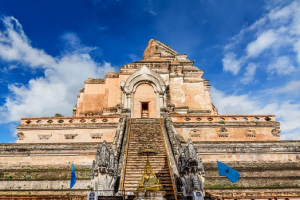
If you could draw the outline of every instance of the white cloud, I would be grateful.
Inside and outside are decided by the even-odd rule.
[[[291,139],[295,140],[300,139],[300,125],[299,121],[300,117],[300,104],[287,101],[279,103],[269,103],[266,100],[268,97],[257,99],[251,98],[248,94],[240,95],[233,94],[231,95],[227,95],[223,92],[213,87],[212,86],[211,91],[212,100],[214,104],[218,109],[220,114],[276,114],[276,120],[281,123],[281,133],[282,139]]]
[[[154,11],[152,7],[153,7],[153,3],[152,0],[148,0],[148,4],[146,8],[145,9],[144,7],[145,11],[154,16],[156,16],[158,13]]]
[[[292,8],[293,6],[291,5],[289,6],[287,6],[282,8],[278,7],[274,9],[271,10],[268,15],[267,15],[269,19],[273,21],[276,20],[280,20],[282,21],[286,20],[291,17],[293,11]]]
[[[257,101],[251,100],[249,99],[248,95],[227,95],[223,92],[213,87],[212,86],[210,90],[211,92],[212,101],[218,109],[220,114],[245,114],[250,113],[260,108]]]
[[[69,44],[71,50],[57,57],[53,57],[45,53],[43,50],[37,49],[31,46],[28,39],[23,31],[21,26],[15,18],[11,17],[5,17],[3,21],[6,29],[0,33],[0,57],[5,61],[9,63],[11,61],[18,62],[30,68],[38,68],[43,70],[44,76],[29,80],[28,84],[17,83],[8,86],[10,91],[9,97],[8,95],[5,102],[0,108],[1,123],[5,123],[17,121],[22,117],[45,116],[52,116],[56,113],[60,113],[64,115],[71,115],[72,111],[72,107],[76,104],[78,91],[83,87],[84,80],[91,77],[103,77],[109,71],[115,71],[110,63],[98,63],[94,61],[88,53],[95,47],[84,47],[80,42],[79,38],[74,34],[69,33],[62,36]]]
[[[135,61],[141,60],[140,57],[135,54],[128,54],[128,56],[132,61],[133,62],[137,62]]]
[[[224,46],[224,59],[228,59],[228,53],[238,55],[233,59],[238,60],[244,60],[240,62],[239,69],[245,67],[245,63],[255,62],[256,66],[269,66],[267,72],[273,74],[278,72],[282,72],[285,74],[291,74],[292,71],[300,66],[300,5],[299,1],[281,2],[273,1],[272,3],[268,3],[267,8],[268,8],[267,13],[250,26],[242,28],[238,34],[232,37],[229,43]],[[270,66],[275,63],[273,58],[274,58],[281,62],[289,60],[291,61],[285,69],[277,65],[273,68]],[[240,70],[226,70],[228,67],[223,61],[223,69],[232,73],[236,75]]]
[[[247,84],[253,81],[253,80],[257,66],[255,64],[251,63],[250,62],[246,68],[246,71],[243,78],[241,79],[241,83],[246,84]]]
[[[270,48],[272,44],[274,44],[278,37],[276,33],[272,30],[268,30],[268,31],[262,33],[258,36],[256,40],[248,44],[246,48],[248,58],[249,57],[254,57],[258,55],[264,51],[265,49]]]
[[[284,86],[276,88],[269,89],[265,91],[266,93],[271,94],[279,95],[280,94],[285,94],[295,96],[299,96],[300,94],[300,81],[291,81],[289,82]]]
[[[278,58],[268,65],[267,69],[267,73],[268,72],[272,74],[277,73],[279,75],[286,75],[291,73],[295,71],[295,68],[292,63],[288,56],[281,56],[283,57],[278,57]]]
[[[55,59],[48,55],[42,50],[36,49],[30,46],[30,42],[24,33],[21,25],[15,18],[11,17],[4,17],[2,21],[6,31],[0,32],[0,56],[3,60],[8,61],[17,61],[21,63],[29,65],[31,67],[37,67],[42,66],[46,67],[55,63]]]
[[[223,65],[223,69],[224,71],[228,71],[233,73],[233,75],[237,75],[240,70],[241,66],[241,61],[237,59],[236,58],[236,54],[232,53],[228,53],[224,55],[226,56],[222,59]]]
[[[95,47],[88,47],[82,44],[79,37],[74,33],[70,32],[66,32],[68,33],[64,33],[61,37],[62,41],[64,45],[65,51],[65,53],[70,53],[87,54],[91,52],[92,51],[98,49]]]

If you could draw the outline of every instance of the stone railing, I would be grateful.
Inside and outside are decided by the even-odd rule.
[[[121,116],[98,116],[96,117],[43,117],[35,118],[37,117],[27,118],[21,118],[21,125],[29,125],[48,124],[86,124],[91,123],[89,124],[96,123],[118,123]]]
[[[276,121],[275,116],[276,115],[205,115],[185,114],[186,115],[179,114],[172,114],[168,116],[171,117],[173,122],[220,122],[218,123],[227,122],[274,122]]]

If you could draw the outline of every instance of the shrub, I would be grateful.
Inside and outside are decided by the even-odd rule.
[[[11,175],[10,175],[6,178],[9,180],[10,180],[14,177]]]

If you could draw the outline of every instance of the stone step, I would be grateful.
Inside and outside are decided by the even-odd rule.
[[[157,177],[160,179],[160,183],[166,183],[170,184],[172,182],[170,177]],[[142,175],[138,176],[132,176],[126,177],[127,179],[127,181],[133,181],[138,182],[142,176]]]
[[[127,165],[132,165],[137,164],[143,166],[145,166],[146,162],[146,159],[139,159],[139,162],[136,162],[136,160],[127,160]],[[162,159],[152,160],[149,159],[151,166],[154,165],[156,165],[156,163],[164,163],[166,162],[166,158]]]
[[[156,173],[163,171],[167,170],[166,171],[170,170],[167,168],[169,167],[163,166],[152,166],[153,171]],[[138,171],[140,174],[142,169],[143,170],[144,170],[142,166],[127,166],[129,167],[125,170],[128,171],[126,170],[130,171],[128,170],[133,171]]]
[[[128,183],[124,184],[124,187],[130,188],[128,187],[135,188],[136,188],[138,184],[138,182],[126,182]],[[172,189],[172,184],[165,184],[161,183],[161,185],[163,188],[167,188],[170,189],[168,188]]]
[[[127,166],[131,167],[135,167],[144,168],[144,167],[146,163],[146,161],[142,162],[144,161],[139,161],[139,163],[132,162],[128,162],[127,165]],[[168,165],[166,161],[156,162],[155,163],[150,161],[150,165],[153,167],[163,167],[168,168]]]
[[[135,185],[138,184],[139,180],[140,182],[141,176],[139,177],[128,177],[127,181],[126,179],[126,184],[133,183],[135,183]],[[164,177],[160,177],[161,180],[160,181],[161,184],[172,184],[172,181],[169,179],[164,179],[163,181],[163,178]]]
[[[142,155],[138,154],[138,151],[144,148],[154,148],[159,152],[153,156],[149,156],[149,160],[154,172],[162,185],[163,190],[167,191],[166,199],[174,199],[174,195],[170,173],[168,166],[165,147],[164,141],[162,137],[161,128],[160,123],[158,119],[131,119],[130,135],[128,143],[127,159],[126,164],[124,184],[124,189],[127,190],[136,191],[136,188],[141,177],[141,171],[143,170],[147,160],[147,156]]]
[[[169,171],[170,170],[157,170],[153,172],[155,173],[157,177],[165,177],[170,176]],[[126,171],[125,175],[129,177],[140,177],[141,175],[141,171]]]
[[[136,150],[147,148],[153,148],[157,150],[158,151],[164,150],[164,148],[165,150],[164,145],[158,145],[158,146],[155,144],[159,142],[151,143],[142,143],[141,142],[134,144],[130,144],[128,147],[131,149],[138,149]]]
[[[137,157],[132,157],[127,159],[127,163],[134,163],[138,162],[140,165],[140,163],[144,164],[145,167],[146,161],[148,159],[142,159],[136,156]],[[166,162],[166,157],[160,157],[162,158],[158,158],[157,157],[156,162]],[[152,167],[152,162],[154,165],[155,161],[153,160],[151,160],[149,159],[151,165]]]
[[[150,163],[152,167],[153,168],[158,167],[162,168],[163,167],[167,169],[168,168],[168,164],[165,162],[155,163],[151,163],[150,161]],[[144,168],[145,164],[146,163],[140,162],[142,163],[127,163],[127,167],[133,168],[131,167],[140,168]]]
[[[140,155],[141,154],[136,153],[138,152],[132,151],[131,153],[129,150],[127,156],[131,156],[138,157],[140,159],[142,159]],[[165,155],[161,153],[159,153],[158,155],[157,153],[157,158],[163,157]]]
[[[146,139],[144,140],[139,140],[133,141],[129,143],[129,146],[138,145],[152,145],[160,147],[162,147],[160,146],[164,147],[163,141],[145,141]]]
[[[128,155],[127,158],[133,158],[134,160],[138,160],[136,159],[146,162],[147,158],[145,157],[143,157],[137,154],[134,155],[133,153],[129,154],[129,151],[128,153],[129,157]],[[151,162],[152,161],[158,160],[156,161],[166,160],[166,156],[160,155],[158,156],[151,156],[151,158],[149,158],[150,164]]]
[[[125,191],[126,190],[135,189],[135,191],[137,187],[137,183],[136,185],[128,184],[124,184]],[[170,190],[170,193],[173,189],[172,184],[165,185],[161,184],[163,189],[161,190]]]
[[[168,172],[162,173],[155,173],[158,178],[162,177],[162,179],[171,179],[169,171]],[[127,173],[129,172],[126,173],[129,177],[134,178],[134,177],[139,179],[141,177],[141,173]]]

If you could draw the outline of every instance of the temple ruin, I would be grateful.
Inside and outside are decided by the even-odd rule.
[[[194,66],[194,61],[189,60],[186,55],[180,55],[169,46],[151,38],[146,48],[142,60],[122,66],[118,73],[110,72],[103,78],[88,78],[77,96],[77,103],[73,108],[73,116],[65,117],[23,117],[18,128],[16,144],[1,144],[1,156],[0,177],[2,181],[0,193],[6,195],[64,195],[68,194],[70,162],[74,161],[78,180],[71,192],[72,195],[85,196],[90,189],[105,190],[101,194],[105,196],[120,194],[124,191],[131,191],[135,190],[146,162],[146,157],[138,155],[138,151],[144,148],[157,150],[157,154],[149,157],[149,161],[169,199],[179,199],[180,195],[190,196],[194,189],[216,197],[221,195],[221,187],[224,196],[230,197],[243,196],[300,196],[300,141],[280,141],[280,123],[275,119],[275,115],[267,113],[263,115],[233,115],[219,114],[211,99],[209,81],[203,78],[204,71]],[[225,178],[218,179],[216,160],[222,161],[240,172],[241,177],[238,183],[232,184]]]

